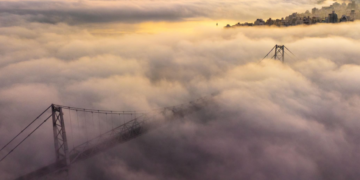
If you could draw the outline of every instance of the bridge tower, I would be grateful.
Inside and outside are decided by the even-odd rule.
[[[285,51],[283,50],[285,50],[285,46],[283,45],[276,45],[275,48],[275,53],[273,57],[272,58],[272,59],[279,60],[284,63],[284,55]]]
[[[53,129],[54,141],[55,149],[56,161],[62,163],[66,168],[63,170],[68,171],[68,167],[70,164],[69,152],[67,139],[63,114],[62,107],[61,107],[53,105],[51,106],[52,112],[52,121]]]
[[[289,52],[294,56],[296,56],[284,45],[275,45],[270,51],[263,59],[264,59],[273,51],[274,51],[274,55],[270,58],[276,60],[280,60],[283,64],[285,60],[285,49]]]

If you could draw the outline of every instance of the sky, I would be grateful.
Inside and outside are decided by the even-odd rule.
[[[211,97],[211,101],[198,112],[186,115],[183,119],[166,123],[162,126],[138,138],[74,165],[70,172],[70,179],[103,180],[125,179],[130,180],[199,180],[238,179],[261,180],[269,179],[288,180],[346,180],[359,178],[360,124],[358,118],[360,114],[360,72],[359,52],[360,40],[360,21],[338,24],[323,24],[282,28],[276,27],[248,27],[224,29],[225,25],[240,22],[251,22],[259,18],[282,18],[294,12],[301,12],[333,3],[333,1],[291,0],[262,0],[160,1],[156,0],[120,1],[45,1],[0,1],[0,143],[1,147],[52,103],[92,109],[151,111],[158,108],[183,104],[201,97]],[[12,179],[55,161],[51,123],[46,123],[23,144],[0,164],[0,180]],[[270,59],[262,59],[275,44],[284,44],[295,54],[285,53],[285,63]],[[74,126],[73,131],[69,131],[69,138],[82,133],[81,126]],[[0,153],[1,158],[16,144],[12,144]]]

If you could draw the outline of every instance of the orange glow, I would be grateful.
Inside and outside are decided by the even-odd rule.
[[[90,28],[92,34],[99,35],[116,35],[136,33],[139,34],[151,34],[164,33],[173,32],[177,33],[190,34],[196,32],[200,29],[220,29],[229,24],[233,24],[231,25],[238,23],[233,20],[222,20],[200,19],[187,19],[189,20],[174,22],[163,22],[165,21],[158,22],[147,22],[136,24],[114,24],[106,26],[101,29],[94,27]]]

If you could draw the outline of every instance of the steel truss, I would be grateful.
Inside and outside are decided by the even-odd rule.
[[[284,63],[284,55],[285,51],[283,50],[285,50],[285,46],[283,45],[276,45],[275,48],[275,53],[273,57],[272,58],[272,59],[279,60]]]
[[[167,107],[154,114],[142,114],[127,122],[84,143],[75,147],[70,152],[68,149],[63,113],[62,109],[70,109],[71,107],[56,105],[51,106],[52,110],[53,128],[56,159],[56,162],[39,169],[16,179],[17,180],[32,180],[41,178],[54,173],[63,172],[68,172],[72,164],[82,160],[86,159],[115,146],[135,138],[145,133],[149,130],[154,129],[163,123],[159,120],[163,118],[167,121],[173,120],[178,118],[182,118],[186,115],[202,109],[207,104],[211,103],[210,99],[200,98],[199,100],[193,101],[186,105]],[[132,111],[110,111],[110,113],[119,112],[126,114],[132,114]],[[77,109],[73,110],[82,110],[92,112],[96,110]],[[108,113],[108,111],[99,111],[99,113]],[[152,121],[156,118],[158,122]]]

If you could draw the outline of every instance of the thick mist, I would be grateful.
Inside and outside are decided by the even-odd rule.
[[[107,35],[101,19],[68,18],[60,14],[68,8],[58,3],[57,16],[64,18],[50,23],[33,19],[35,15],[51,18],[54,12],[50,10],[44,14],[29,2],[15,2],[25,7],[26,13],[9,11],[5,13],[15,19],[0,17],[0,147],[52,103],[80,107],[97,109],[151,111],[158,108],[182,104],[204,96],[212,96],[211,104],[174,122],[170,122],[134,140],[116,147],[95,157],[74,165],[70,173],[71,179],[111,180],[120,179],[134,180],[237,179],[262,180],[268,179],[323,180],[350,180],[359,178],[359,143],[360,74],[359,51],[360,43],[359,22],[336,24],[324,24],[283,28],[271,27],[249,27],[229,29],[197,26],[190,32],[124,33]],[[12,179],[53,161],[54,157],[51,126],[47,124],[0,164],[0,180]],[[275,44],[284,44],[296,55],[285,54],[285,63],[263,58]],[[131,26],[133,22],[124,22],[120,19],[105,22],[106,27]],[[2,10],[16,5],[0,2]],[[174,15],[176,21],[185,21],[182,16]],[[297,3],[313,6],[308,0]],[[169,26],[173,24],[172,20],[163,19]],[[87,13],[79,12],[78,17],[85,17]],[[10,148],[0,152],[2,157]],[[137,23],[148,21],[141,18]],[[40,13],[32,14],[29,10]],[[97,34],[93,31],[104,31]]]
[[[13,1],[0,1],[1,19],[1,23],[7,26],[20,24],[24,21],[47,23],[53,24],[60,23],[65,23],[77,26],[89,23],[98,23],[103,24],[117,22],[129,23],[154,22],[168,21],[177,22],[189,19],[231,20],[231,22],[242,21],[247,21],[254,22],[257,18],[268,19],[269,17],[276,18],[281,18],[296,12],[302,13],[314,7],[320,7],[334,1],[302,0],[242,0],[238,1],[234,0],[219,0],[207,1],[195,0],[177,1],[155,0],[139,0],[135,1],[121,0],[110,1],[104,0],[79,0],[81,1],[65,0],[55,1],[43,0],[31,1],[15,0]]]

